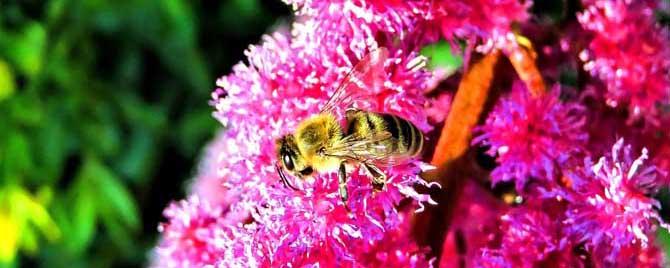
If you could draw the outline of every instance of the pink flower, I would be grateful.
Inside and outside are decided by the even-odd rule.
[[[425,1],[371,0],[373,1],[357,0],[353,1],[347,0],[324,1],[320,0],[283,0],[288,4],[292,5],[299,17],[293,25],[295,41],[305,45],[304,54],[318,49],[323,44],[336,44],[340,46],[338,53],[349,51],[361,58],[368,47],[374,47],[380,42],[390,44],[398,39],[403,42],[415,42],[422,33],[417,27],[421,24],[417,23],[423,19],[420,12],[429,6]]]
[[[560,250],[566,246],[566,238],[560,237],[560,225],[541,210],[523,209],[515,209],[510,213],[502,217],[503,223],[501,229],[505,232],[502,242],[503,246],[502,250],[510,263],[515,263],[521,266],[532,267],[532,264],[547,258],[554,252]]]
[[[670,140],[670,133],[663,133],[663,130],[659,130],[655,135],[648,135],[649,137],[645,137],[645,143],[650,146],[654,146],[654,149],[652,163],[658,167],[661,176],[658,180],[659,185],[667,186],[670,185],[670,142],[665,142]]]
[[[389,177],[383,190],[374,190],[368,174],[355,165],[348,167],[347,200],[343,202],[339,195],[337,173],[318,173],[306,180],[287,176],[299,191],[285,187],[276,171],[276,139],[295,131],[300,122],[320,112],[344,77],[367,53],[383,47],[389,51],[380,84],[359,86],[351,105],[362,110],[393,114],[408,120],[430,137],[431,124],[440,124],[451,111],[451,92],[439,92],[436,82],[445,79],[423,69],[425,58],[417,53],[425,45],[442,37],[455,44],[464,39],[470,46],[467,53],[517,45],[511,25],[528,21],[530,1],[500,0],[496,1],[342,0],[284,0],[295,8],[296,19],[291,28],[264,37],[261,43],[246,50],[247,61],[234,65],[232,73],[219,79],[211,100],[215,117],[226,129],[208,146],[187,200],[171,204],[165,211],[166,222],[159,227],[162,234],[153,265],[159,267],[428,267],[438,264],[413,239],[411,232],[421,227],[412,222],[412,213],[423,210],[425,203],[434,204],[429,195],[416,192],[415,184],[431,186],[417,175],[428,167],[420,158],[380,169]],[[554,28],[541,24],[523,28],[539,49],[541,75],[548,80],[561,80],[565,72],[578,67],[577,53],[585,63],[584,68],[598,80],[583,81],[578,73],[575,91],[562,91],[557,87],[536,98],[519,81],[495,103],[484,124],[475,130],[474,144],[488,146],[488,154],[495,156],[498,164],[489,176],[473,166],[472,178],[462,177],[454,199],[444,219],[449,225],[441,254],[440,267],[535,267],[549,265],[553,267],[662,267],[665,258],[653,239],[657,226],[669,228],[659,215],[660,202],[651,197],[669,182],[662,179],[670,150],[667,135],[658,128],[633,128],[625,122],[625,109],[613,109],[591,99],[606,99],[609,106],[628,105],[634,118],[644,117],[656,127],[667,121],[659,108],[670,95],[668,35],[654,22],[652,13],[657,1],[585,1],[585,10],[578,15],[579,22]],[[620,139],[609,154],[593,164],[587,157],[584,167],[575,160],[609,149],[613,135],[626,136],[634,146],[654,148],[656,155],[648,156],[646,148],[636,160]],[[487,190],[489,180],[493,183],[514,182],[519,195],[510,203],[496,197],[503,185]],[[345,104],[333,111],[342,123]],[[508,79],[512,72],[497,71],[496,77]],[[602,90],[590,90],[602,84]],[[424,95],[436,95],[429,101]]]
[[[450,41],[459,38],[471,40],[482,39],[485,47],[490,48],[501,42],[508,42],[512,24],[516,22],[523,22],[529,18],[527,10],[532,2],[515,0],[495,1],[482,0],[474,1],[430,1],[410,0],[406,1],[390,0],[354,0],[323,1],[319,0],[285,0],[285,2],[292,5],[298,15],[310,18],[304,21],[298,20],[294,27],[298,31],[296,40],[310,39],[309,43],[314,46],[329,42],[344,44],[354,52],[358,52],[380,40],[390,41],[398,39],[419,45],[436,41],[441,36]],[[313,35],[316,26],[324,32]]]
[[[430,2],[430,6],[425,10],[423,15],[426,19],[427,27],[438,33],[448,40],[452,40],[455,38],[461,38],[470,40],[481,39],[490,47],[495,43],[508,39],[507,35],[512,32],[511,27],[514,22],[523,22],[529,18],[527,11],[531,4],[531,1],[503,0],[492,1],[488,0],[464,1],[439,0]]]
[[[252,259],[257,262],[274,266],[284,263],[291,263],[298,266],[313,264],[328,266],[336,265],[357,266],[373,260],[370,256],[362,258],[361,253],[393,254],[396,249],[407,254],[403,259],[407,265],[414,263],[421,264],[414,259],[425,259],[422,252],[411,240],[408,233],[394,234],[399,228],[407,228],[408,213],[399,213],[394,206],[404,197],[392,184],[385,192],[374,194],[368,179],[362,174],[352,175],[350,183],[350,200],[348,209],[341,204],[334,176],[325,176],[310,185],[306,193],[287,192],[283,187],[268,191],[267,199],[243,201],[235,205],[243,209],[253,209],[252,215],[255,222],[253,232],[238,231],[229,239],[239,241],[233,249],[226,249],[220,264],[224,266],[238,262],[239,258]],[[395,247],[378,247],[377,244],[389,239],[390,235],[396,236]],[[383,258],[373,262],[396,261],[400,260]],[[245,250],[235,250],[241,247]]]
[[[416,193],[411,186],[423,182],[418,176],[420,163],[414,162],[383,169],[388,176],[388,184],[383,191],[376,193],[372,188],[368,176],[358,170],[351,170],[348,183],[349,199],[345,207],[338,195],[336,174],[320,174],[312,181],[295,181],[305,192],[296,192],[283,186],[274,170],[275,156],[275,139],[294,130],[297,124],[308,117],[317,113],[344,76],[358,60],[356,55],[371,48],[346,48],[337,44],[355,39],[355,35],[323,36],[327,31],[319,28],[310,30],[315,34],[296,34],[292,40],[280,33],[265,37],[263,45],[250,47],[246,54],[249,58],[249,65],[237,64],[232,74],[221,78],[217,83],[221,88],[213,93],[216,116],[227,128],[224,135],[228,149],[219,156],[218,168],[225,187],[239,193],[239,201],[231,205],[231,211],[247,211],[251,215],[253,223],[233,226],[218,264],[223,267],[241,263],[255,263],[261,266],[291,263],[298,266],[316,264],[322,265],[357,266],[373,263],[408,266],[423,266],[427,264],[423,252],[412,242],[407,233],[394,234],[400,226],[406,226],[407,213],[398,211],[396,207],[407,196],[422,201],[430,201],[426,196]],[[421,61],[413,51],[399,47],[389,47],[391,54],[386,67],[386,80],[383,87],[363,98],[356,100],[355,104],[370,111],[392,113],[409,120],[424,131],[430,128],[422,109],[424,101],[422,94],[429,76],[415,66]],[[396,237],[394,248],[374,246],[389,239],[389,235]],[[316,26],[329,27],[336,19],[320,18],[322,23]],[[317,46],[312,38],[336,38]],[[363,252],[376,252],[373,258]],[[302,23],[309,24],[310,16]],[[412,207],[419,208],[414,201]]]
[[[590,139],[588,147],[590,151],[597,152],[607,151],[612,147],[606,145],[615,143],[622,137],[626,137],[627,142],[634,148],[653,148],[649,153],[649,164],[655,166],[659,171],[658,175],[655,179],[656,187],[665,187],[670,186],[670,151],[670,133],[664,128],[670,121],[667,122],[661,121],[662,125],[654,126],[642,121],[638,121],[633,124],[628,123],[629,114],[621,109],[613,109],[607,106],[603,103],[597,102],[592,104],[588,112],[589,123],[588,130]]]
[[[426,103],[425,111],[428,117],[429,121],[434,124],[438,124],[444,122],[447,116],[451,106],[452,95],[447,93],[442,93],[437,96]]]
[[[226,211],[219,207],[212,206],[206,201],[202,200],[195,195],[187,200],[183,200],[177,203],[172,203],[165,209],[164,214],[168,222],[160,225],[159,230],[162,234],[161,240],[154,253],[152,267],[201,267],[208,264],[214,264],[224,250],[221,242],[224,237],[224,227],[233,223],[235,221],[226,217]]]
[[[645,249],[654,245],[650,242],[658,223],[664,228],[668,228],[657,212],[660,207],[658,201],[648,196],[659,189],[655,179],[659,174],[653,166],[645,167],[644,163],[648,157],[646,148],[642,151],[642,155],[636,159],[632,159],[629,146],[625,146],[621,138],[613,147],[610,157],[603,157],[595,164],[586,164],[591,169],[584,169],[571,176],[574,192],[573,199],[566,212],[567,218],[564,222],[567,226],[567,231],[569,235],[584,243],[586,248],[595,258],[603,260],[607,263],[627,263],[634,264],[640,261],[636,255],[623,255],[624,253],[637,252],[634,248]]]
[[[479,130],[482,134],[474,139],[472,143],[480,143],[491,146],[487,153],[493,156],[497,156],[498,165],[491,175],[494,183],[514,180],[518,191],[522,192],[526,182],[531,178],[550,182],[558,176],[561,168],[574,154],[579,153],[588,136],[583,129],[585,119],[583,115],[584,108],[579,104],[571,102],[562,103],[558,98],[559,91],[558,87],[541,97],[533,98],[523,84],[515,83],[510,96],[501,100],[490,114],[484,125]]]
[[[196,176],[192,179],[192,183],[190,187],[190,192],[202,199],[215,206],[219,206],[226,207],[237,201],[237,195],[235,189],[228,189],[222,185],[223,181],[219,167],[219,163],[224,159],[220,159],[229,154],[231,150],[235,148],[232,140],[228,139],[224,131],[220,131],[214,139],[206,147],[199,164]]]
[[[484,267],[536,267],[550,264],[554,267],[583,267],[583,259],[574,251],[577,245],[564,233],[562,221],[564,214],[565,202],[555,199],[537,198],[538,195],[533,195],[533,198],[516,207],[511,209],[500,217],[501,223],[498,227],[501,236],[498,242],[480,250],[480,257],[476,259],[477,264]]]
[[[580,59],[585,62],[584,69],[603,81],[607,87],[607,103],[612,106],[628,105],[632,117],[645,117],[656,124],[661,112],[657,109],[660,104],[668,105],[670,94],[670,35],[667,29],[663,29],[655,23],[653,9],[658,5],[657,1],[588,1],[584,12],[578,15],[579,21],[585,29],[591,31],[593,38],[587,49],[580,54]]]
[[[479,185],[473,181],[467,181],[459,200],[456,201],[457,206],[454,211],[454,215],[458,215],[453,220],[443,246],[439,267],[477,267],[477,261],[481,255],[481,249],[497,244],[500,240],[500,235],[499,227],[502,223],[500,217],[509,210],[506,204],[492,196],[486,188]]]

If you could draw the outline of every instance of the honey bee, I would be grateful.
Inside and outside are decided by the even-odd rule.
[[[371,52],[361,59],[342,81],[331,97],[317,114],[299,123],[294,133],[283,136],[276,140],[276,149],[278,160],[275,166],[283,183],[288,187],[297,190],[287,179],[283,169],[301,179],[311,176],[315,173],[338,172],[338,188],[342,201],[346,203],[348,196],[346,185],[347,181],[346,164],[356,164],[363,168],[370,176],[374,189],[379,190],[383,189],[387,177],[379,167],[396,165],[420,154],[424,143],[424,136],[418,128],[407,120],[395,115],[365,111],[345,106],[361,93],[381,87],[385,80],[384,65],[389,53],[384,47]],[[334,110],[343,106],[347,108],[345,113],[346,129],[341,126]]]

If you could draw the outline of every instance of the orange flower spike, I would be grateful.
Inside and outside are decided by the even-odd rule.
[[[441,133],[432,159],[431,164],[435,166],[441,166],[463,155],[469,147],[472,135],[471,130],[477,123],[482,112],[490,90],[492,81],[494,77],[494,68],[499,58],[500,52],[494,51],[472,65],[470,69],[465,73],[461,81],[457,92],[452,103],[451,110],[448,115]]]
[[[510,46],[508,49],[508,58],[520,78],[531,92],[532,96],[537,97],[543,95],[546,91],[546,86],[539,70],[535,62],[537,57],[537,55],[531,42],[528,38],[517,34],[515,38],[517,46]]]
[[[468,177],[473,175],[474,170],[470,167],[470,163],[466,157],[472,137],[472,130],[478,122],[491,95],[490,93],[496,67],[501,53],[496,50],[476,61],[471,62],[462,78],[441,132],[431,162],[437,169],[424,172],[421,176],[428,181],[436,181],[443,185],[441,189],[428,189],[432,197],[439,205],[428,207],[424,213],[415,214],[413,221],[414,235],[420,245],[429,246],[438,263],[441,256],[442,248],[454,211],[462,190]]]

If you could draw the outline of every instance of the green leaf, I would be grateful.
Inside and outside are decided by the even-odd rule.
[[[99,194],[99,198],[106,201],[99,204],[99,213],[104,214],[111,215],[118,220],[117,221],[130,230],[137,230],[140,223],[138,209],[131,194],[117,178],[113,176],[99,176],[97,179]]]
[[[90,244],[95,233],[97,219],[101,204],[100,200],[107,201],[105,196],[100,196],[101,186],[99,183],[100,177],[106,177],[113,176],[101,163],[92,156],[87,156],[82,167],[77,175],[75,179],[75,184],[65,205],[72,211],[60,211],[59,215],[65,215],[68,219],[60,219],[65,221],[63,225],[68,227],[67,230],[68,238],[65,244],[72,254],[79,254],[86,250]]]
[[[43,118],[44,112],[40,102],[39,97],[33,94],[18,94],[13,96],[11,101],[8,102],[10,109],[10,113],[11,120],[15,121],[21,125],[28,126],[36,126],[40,124]]]
[[[29,193],[22,190],[20,196],[15,201],[15,203],[21,203],[25,208],[25,212],[30,222],[50,241],[54,241],[60,238],[61,234],[60,231],[43,204],[38,202],[40,201],[29,194]]]
[[[0,240],[0,266],[4,263],[11,263],[14,259],[16,255],[18,249],[18,245],[20,238],[20,224],[16,218],[10,213],[6,213],[3,207],[3,211],[0,211],[0,235],[3,237]],[[0,189],[0,194],[4,195],[7,193]]]
[[[13,94],[15,90],[14,77],[13,73],[9,65],[4,61],[0,58],[0,101],[1,101],[9,97]]]
[[[161,60],[170,70],[173,74],[182,76],[188,83],[187,85],[196,93],[206,93],[209,89],[209,83],[211,80],[208,74],[204,61],[197,48],[195,33],[194,16],[192,9],[185,1],[175,0],[168,0],[164,1],[160,1],[161,6],[159,7],[162,27],[162,31],[158,31],[159,35],[152,38],[151,43],[161,55]]]
[[[144,180],[149,175],[148,173],[154,166],[153,164],[155,160],[156,150],[154,135],[143,128],[134,128],[126,146],[127,150],[123,153],[124,157],[119,160],[117,168],[119,169],[121,173],[136,182]]]
[[[447,72],[447,76],[452,74],[460,68],[463,64],[463,60],[461,56],[453,52],[452,51],[452,47],[448,42],[442,41],[422,48],[421,54],[429,58],[429,68],[434,69],[442,69]]]
[[[5,144],[6,148],[2,153],[4,154],[0,159],[3,159],[4,174],[9,177],[21,178],[32,170],[33,166],[32,152],[30,150],[28,141],[22,133],[14,131],[9,133]]]
[[[27,254],[33,255],[37,252],[38,248],[38,238],[37,233],[31,230],[22,230],[21,233],[22,235],[20,243],[21,243],[21,247],[23,251],[29,253]],[[27,229],[29,228],[25,228],[23,229]]]
[[[664,250],[667,254],[665,255],[670,254],[670,232],[667,230],[663,228],[658,228],[657,235],[658,240],[657,240],[660,245]]]
[[[56,223],[64,235],[65,233],[68,239],[62,239],[57,246],[69,254],[79,251],[76,246],[83,243],[77,239],[80,237],[75,233],[78,232],[74,217],[73,206],[77,199],[67,198],[63,196],[54,200],[50,207],[50,211]]]
[[[109,156],[118,153],[121,145],[121,134],[119,129],[117,123],[111,115],[111,111],[110,107],[99,107],[98,112],[95,117],[86,121],[81,127],[83,138],[85,141],[85,146],[93,151],[97,154],[104,156]]]
[[[165,110],[155,106],[150,106],[140,100],[136,96],[125,93],[117,93],[116,98],[125,121],[138,125],[136,127],[141,127],[149,129],[153,131],[158,130],[164,130],[164,128],[167,123],[167,115]]]
[[[55,112],[49,112],[52,116],[50,120],[45,120],[45,124],[36,134],[36,148],[34,150],[38,152],[36,156],[41,166],[42,171],[39,177],[39,182],[53,182],[57,180],[60,174],[64,164],[68,147],[72,138],[67,131],[60,114]]]
[[[46,15],[47,13],[47,21],[52,22],[56,21],[62,17],[65,12],[66,8],[66,0],[50,0],[52,1],[48,1],[46,11],[47,9]]]
[[[0,41],[3,49],[5,53],[9,53],[6,56],[15,64],[19,72],[31,77],[38,73],[42,66],[42,59],[46,41],[46,32],[43,26],[38,23],[34,22],[24,26],[18,33],[13,34],[9,34],[5,37],[5,41]]]
[[[105,200],[105,202],[100,202],[96,203],[98,215],[110,215],[127,228],[135,230],[139,227],[139,215],[138,210],[130,192],[126,189],[119,179],[108,168],[92,157],[88,156],[82,171],[82,178],[88,181],[95,188],[90,190],[95,194],[95,200]]]
[[[0,190],[0,231],[0,236],[6,241],[0,242],[0,259],[11,257],[12,251],[15,251],[19,247],[31,254],[36,252],[38,243],[37,232],[41,232],[49,241],[54,241],[60,237],[60,230],[47,211],[43,204],[22,187],[17,185],[10,185]]]
[[[137,250],[138,246],[135,242],[133,237],[130,231],[124,226],[118,223],[117,219],[111,214],[107,214],[102,217],[103,224],[106,226],[106,230],[109,234],[109,237],[115,246],[123,251],[125,255],[131,255],[132,251]]]
[[[74,198],[72,214],[72,227],[67,234],[68,244],[72,252],[77,254],[83,252],[90,244],[94,234],[96,223],[96,209],[95,205],[98,201],[96,198],[95,193],[92,187],[89,183],[82,183],[78,189],[76,189],[76,194]],[[86,180],[83,177],[79,179]]]

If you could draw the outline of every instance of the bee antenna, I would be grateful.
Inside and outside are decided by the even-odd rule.
[[[296,191],[299,191],[299,189],[298,189],[291,184],[290,184],[285,175],[283,171],[278,162],[275,165],[275,167],[278,173],[283,184],[287,187],[292,189]]]

